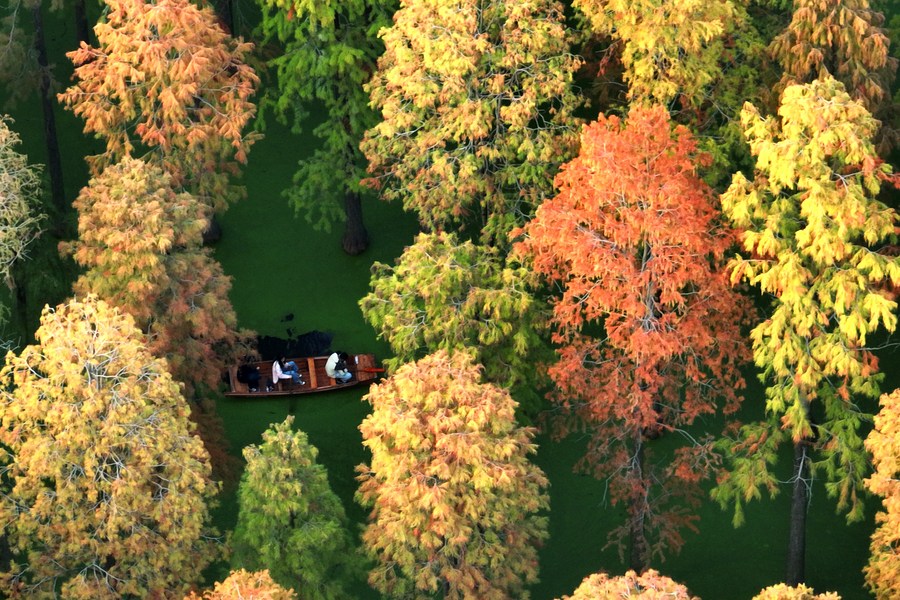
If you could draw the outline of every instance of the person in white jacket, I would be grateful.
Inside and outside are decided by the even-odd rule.
[[[301,385],[305,384],[300,374],[294,361],[289,361],[285,362],[285,358],[281,357],[280,359],[273,361],[272,368],[272,381],[269,387],[268,391],[273,391],[279,380],[291,379],[294,384]]]
[[[325,370],[327,375],[335,379],[340,383],[346,383],[352,380],[353,376],[347,368],[347,362],[349,358],[348,354],[344,352],[334,352],[328,358],[325,365]]]

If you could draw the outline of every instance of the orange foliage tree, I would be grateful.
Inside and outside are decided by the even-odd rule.
[[[682,126],[673,127],[664,108],[634,108],[625,120],[603,116],[583,130],[581,155],[565,165],[556,179],[559,194],[541,205],[517,250],[531,256],[535,269],[563,291],[553,304],[553,340],[559,345],[558,360],[549,370],[557,389],[551,396],[566,414],[560,434],[587,426],[593,434],[582,466],[599,478],[609,479],[613,502],[627,505],[628,522],[611,534],[622,550],[626,537],[631,537],[631,567],[641,573],[653,553],[661,554],[667,546],[678,550],[683,542],[678,529],[694,522],[689,506],[699,500],[698,480],[708,472],[710,441],[697,439],[676,451],[674,460],[654,465],[648,439],[690,424],[699,416],[716,412],[720,398],[728,412],[737,408],[743,382],[738,368],[747,353],[738,328],[744,317],[745,303],[732,291],[719,265],[733,237],[719,225],[714,192],[695,175],[700,161],[693,136]]]
[[[187,386],[187,396],[192,398],[195,386],[201,384],[215,389],[225,365],[236,359],[247,333],[237,331],[237,319],[229,300],[230,280],[208,250],[202,247],[202,232],[206,227],[209,210],[190,194],[174,192],[169,175],[158,167],[137,159],[127,158],[90,180],[73,204],[79,213],[79,240],[60,246],[87,270],[73,285],[77,294],[94,293],[133,316],[139,326],[148,336],[150,349],[155,355],[167,358],[172,374]]]
[[[422,224],[430,230],[469,224],[479,226],[483,241],[506,246],[508,232],[524,220],[552,189],[552,176],[560,164],[573,154],[577,139],[572,112],[578,105],[571,81],[580,61],[569,53],[570,35],[563,22],[563,7],[555,0],[460,0],[452,3],[429,0],[402,0],[391,27],[381,32],[386,48],[366,88],[383,121],[367,131],[361,147],[369,163],[370,183],[379,187],[385,200],[402,200],[405,210],[417,213]]]
[[[883,509],[876,516],[877,528],[872,535],[869,562],[865,570],[866,582],[879,600],[890,600],[900,588],[900,388],[892,393],[881,395],[881,410],[875,417],[875,428],[866,438],[865,445],[872,455],[875,471],[865,482],[871,492],[882,497]]]
[[[204,203],[221,210],[241,192],[229,185],[229,176],[236,174],[256,136],[241,133],[256,112],[251,99],[259,79],[245,60],[253,45],[232,39],[220,26],[211,7],[200,8],[189,0],[105,0],[108,8],[104,19],[95,26],[98,48],[82,43],[79,49],[68,54],[74,63],[76,83],[58,96],[63,105],[85,120],[85,133],[92,133],[106,140],[106,152],[88,158],[93,176],[125,156],[139,155],[160,166],[172,176],[173,187],[189,190]]]
[[[871,112],[890,97],[890,89],[898,64],[897,58],[889,56],[890,41],[883,29],[884,15],[871,8],[869,0],[793,0],[794,8],[790,25],[772,41],[769,50],[784,69],[782,84],[803,84],[828,75],[843,83],[849,94],[855,99],[860,100]]]
[[[94,296],[44,311],[33,344],[17,355],[10,353],[0,374],[0,436],[4,481],[0,498],[0,518],[15,558],[3,574],[3,590],[13,596],[80,599],[169,597],[173,591],[184,594],[218,554],[209,527],[209,507],[218,488],[210,479],[209,458],[188,419],[189,409],[164,360],[149,354],[144,338],[132,319]]]
[[[242,569],[232,572],[224,581],[216,583],[213,589],[205,592],[200,597],[194,592],[184,598],[186,600],[297,600],[297,596],[293,590],[283,588],[273,581],[267,571],[250,572]]]
[[[542,471],[527,458],[537,450],[532,440],[536,430],[516,426],[514,414],[516,403],[506,391],[491,384],[481,383],[480,369],[464,351],[450,355],[442,349],[418,361],[401,367],[383,383],[372,386],[367,398],[374,410],[360,425],[364,444],[372,453],[370,466],[360,465],[358,500],[371,511],[362,539],[369,555],[380,563],[370,571],[369,583],[387,597],[430,598],[437,594],[446,600],[528,598],[525,586],[537,580],[537,548],[546,537],[547,519],[537,513],[548,508],[547,480]]]
[[[571,596],[564,596],[562,600],[619,600],[632,598],[640,600],[698,600],[691,596],[686,587],[652,569],[641,574],[631,571],[622,576],[612,577],[604,573],[593,574],[584,579]]]
[[[730,467],[721,475],[713,496],[723,505],[735,506],[735,525],[743,522],[742,505],[766,490],[774,495],[779,489],[779,478],[771,470],[784,443],[794,447],[793,485],[786,583],[793,585],[803,581],[808,493],[811,475],[823,474],[828,495],[837,499],[838,509],[848,509],[848,520],[861,520],[863,510],[861,488],[869,465],[859,430],[870,417],[853,397],[878,398],[880,376],[870,337],[880,329],[892,331],[897,327],[896,302],[891,288],[900,285],[900,260],[882,247],[897,232],[898,214],[876,198],[883,182],[898,180],[878,157],[872,141],[878,123],[860,102],[851,98],[841,83],[830,77],[786,88],[777,117],[764,117],[749,103],[742,112],[742,124],[757,165],[752,181],[739,172],[721,198],[723,210],[738,229],[743,253],[732,260],[732,280],[748,281],[773,298],[770,315],[751,331],[755,363],[761,368],[760,379],[766,386],[766,419],[745,425],[734,439],[723,440]]]

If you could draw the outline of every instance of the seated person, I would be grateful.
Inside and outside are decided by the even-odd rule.
[[[294,361],[289,361],[285,362],[285,358],[282,357],[277,360],[273,361],[272,368],[272,382],[267,391],[272,391],[280,380],[291,379],[294,384],[303,385],[305,384]]]
[[[261,376],[258,366],[245,362],[237,369],[237,381],[247,384],[250,392],[257,392],[258,390]]]
[[[347,368],[347,361],[350,358],[346,352],[334,352],[328,358],[325,365],[325,370],[327,375],[335,379],[340,383],[346,383],[352,380],[353,376]]]

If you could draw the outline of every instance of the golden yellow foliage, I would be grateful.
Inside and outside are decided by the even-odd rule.
[[[438,592],[448,600],[498,600],[512,597],[529,598],[525,586],[537,580],[537,548],[546,536],[547,519],[537,514],[548,508],[547,478],[527,457],[535,452],[534,429],[515,426],[515,402],[504,389],[480,382],[480,369],[464,350],[451,355],[441,349],[419,361],[402,366],[386,381],[372,386],[367,398],[374,410],[360,425],[364,444],[372,453],[370,465],[360,465],[358,501],[372,511],[362,537],[367,553],[380,564],[370,571],[369,583],[388,597],[431,598]]]
[[[199,580],[203,569],[218,557],[209,526],[209,506],[218,488],[210,479],[209,458],[188,419],[189,409],[176,382],[169,375],[166,362],[148,353],[144,338],[130,317],[91,296],[43,312],[35,344],[24,348],[19,355],[9,353],[0,375],[0,439],[4,469],[9,482],[0,499],[0,519],[15,559],[2,576],[3,589],[15,597],[91,599],[130,597],[182,598],[188,586]]]

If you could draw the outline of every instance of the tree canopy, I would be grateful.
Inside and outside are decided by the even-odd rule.
[[[360,486],[356,498],[371,511],[362,539],[368,555],[378,563],[369,574],[369,583],[386,596],[425,599],[438,594],[447,599],[477,599],[528,598],[527,585],[537,580],[537,548],[547,536],[547,519],[538,512],[548,509],[547,478],[527,457],[537,450],[532,441],[536,430],[515,425],[515,402],[504,389],[481,381],[480,370],[467,353],[439,351],[402,367],[383,382],[372,386],[366,398],[374,410],[360,425],[364,446],[372,452],[371,464],[358,466]]]
[[[84,131],[105,139],[105,152],[88,158],[94,176],[126,156],[137,156],[159,165],[172,177],[173,187],[190,191],[205,204],[221,210],[241,192],[230,185],[229,177],[238,173],[238,164],[246,161],[247,152],[259,134],[242,132],[256,112],[251,99],[260,80],[246,61],[253,45],[233,38],[221,28],[211,7],[199,7],[189,0],[106,0],[108,11],[95,28],[97,48],[82,43],[79,49],[67,54],[75,65],[74,84],[58,96],[61,103],[85,121]]]
[[[401,200],[405,209],[417,214],[424,228],[431,230],[472,225],[483,241],[502,246],[513,227],[520,225],[552,190],[552,178],[559,165],[572,155],[577,141],[573,112],[580,104],[571,83],[580,60],[569,52],[570,34],[563,21],[562,5],[554,1],[482,0],[403,0],[391,26],[381,33],[386,47],[367,89],[382,121],[367,131],[361,147],[369,163],[370,184],[376,186],[385,200]]]
[[[5,484],[0,495],[0,516],[14,559],[3,574],[3,588],[12,594],[33,598],[72,598],[167,597],[174,591],[186,592],[189,585],[200,580],[202,570],[218,557],[208,511],[218,488],[211,480],[209,459],[188,418],[189,409],[164,360],[152,356],[132,318],[93,296],[44,310],[35,343],[17,354],[9,353],[0,375],[0,440]]]

